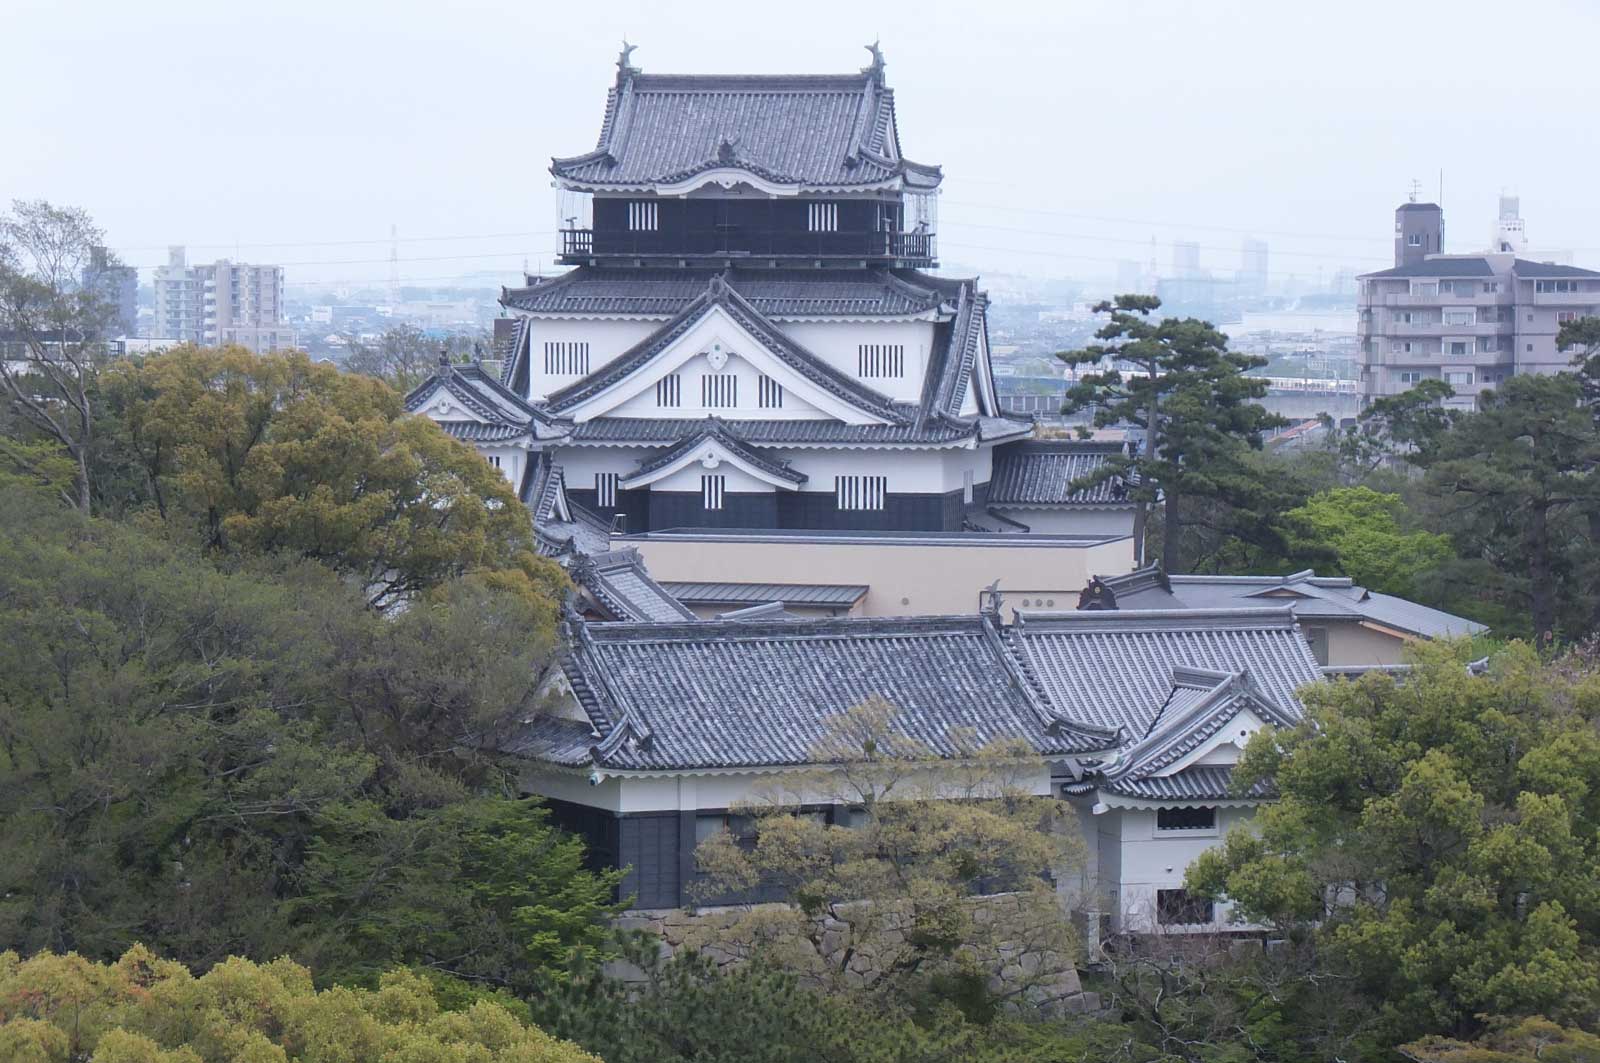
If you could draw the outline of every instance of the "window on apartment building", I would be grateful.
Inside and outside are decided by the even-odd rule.
[[[661,407],[681,407],[681,374],[669,374],[656,383],[656,406]]]
[[[1535,280],[1535,292],[1540,293],[1574,293],[1580,290],[1578,281],[1569,279],[1561,280],[1555,279]]]
[[[633,231],[657,231],[659,227],[658,203],[651,201],[629,201],[628,206],[628,230]]]
[[[825,203],[820,202],[808,204],[808,230],[812,232],[833,232],[838,230],[838,205],[834,203]]]
[[[858,373],[861,378],[900,378],[904,372],[904,344],[860,344],[858,348]]]
[[[1410,341],[1393,341],[1391,345],[1391,351],[1394,353],[1412,353],[1413,345]]]
[[[835,476],[836,506],[839,510],[868,511],[882,511],[885,507],[887,477],[883,476],[857,475],[855,476]]]
[[[763,374],[758,380],[758,407],[771,409],[782,408],[784,403],[784,391],[782,385],[775,380]]]
[[[1498,337],[1484,337],[1479,340],[1479,349],[1480,353],[1495,353],[1499,351],[1500,347],[1500,342]]]
[[[1214,906],[1211,900],[1181,889],[1157,890],[1157,922],[1161,925],[1185,925],[1208,924],[1214,920]]]
[[[1408,235],[1408,239],[1407,242],[1409,246],[1418,247],[1422,246],[1422,235],[1419,233],[1413,233]]]
[[[1495,281],[1483,282],[1481,288],[1483,293],[1490,294],[1499,292],[1499,282]]]
[[[1576,311],[1558,311],[1556,315],[1557,324],[1564,324],[1576,320],[1579,316]]]
[[[1473,385],[1474,379],[1472,372],[1447,372],[1442,375],[1446,383],[1457,390],[1469,388]]]
[[[1443,312],[1443,320],[1445,325],[1468,326],[1475,324],[1477,315],[1471,310],[1451,310]]]
[[[1526,345],[1526,353],[1532,353],[1534,349],[1534,346],[1531,342]]]
[[[610,508],[616,506],[618,488],[620,479],[620,473],[603,473],[597,472],[595,476],[596,500],[597,505],[604,508]]]
[[[737,389],[737,377],[733,374],[708,374],[701,377],[702,393],[702,406],[708,408],[719,408],[734,407],[738,406]]]
[[[1470,341],[1449,341],[1448,346],[1447,353],[1452,356],[1466,356],[1472,353],[1471,348],[1472,345]]]
[[[701,479],[703,508],[707,510],[720,510],[724,508],[725,476],[721,475],[702,475]]]
[[[1400,382],[1406,384],[1414,384],[1419,382],[1424,378],[1424,373],[1408,371],[1409,372],[1402,372],[1398,374]]]
[[[1216,829],[1216,810],[1213,806],[1199,808],[1161,808],[1157,809],[1156,829],[1165,831],[1176,830]]]
[[[544,346],[544,370],[547,375],[586,375],[589,371],[589,343],[585,341],[545,341]]]

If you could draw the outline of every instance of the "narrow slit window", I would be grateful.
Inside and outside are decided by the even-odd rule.
[[[808,229],[812,232],[834,232],[838,230],[838,207],[837,203],[820,202],[808,203]]]
[[[658,407],[681,407],[681,374],[671,374],[658,381],[656,387],[656,403]]]
[[[887,478],[883,476],[835,476],[836,508],[843,511],[882,511],[885,507]]]
[[[904,344],[860,344],[858,348],[858,374],[862,379],[877,378],[898,378],[904,376]]]
[[[763,374],[759,379],[758,392],[758,407],[773,409],[783,407],[783,387],[775,380]]]
[[[724,508],[725,476],[719,475],[701,475],[703,508],[707,510],[720,510]]]
[[[651,201],[629,201],[628,206],[628,227],[630,231],[658,231],[659,225],[658,203]]]
[[[701,377],[702,391],[702,406],[706,408],[729,408],[738,406],[737,387],[737,376],[733,374],[708,374]]]
[[[575,376],[588,375],[590,360],[590,344],[586,341],[545,341],[544,346],[544,365],[546,375],[559,376]]]
[[[620,477],[620,473],[596,473],[595,481],[597,500],[597,505],[604,508],[610,508],[616,505],[617,494]]]

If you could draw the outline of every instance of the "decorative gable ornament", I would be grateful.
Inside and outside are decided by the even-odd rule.
[[[702,458],[700,464],[705,468],[709,470],[715,469],[721,465],[721,458],[714,449],[708,449]]]
[[[729,359],[727,353],[723,351],[720,344],[714,344],[707,356],[708,361],[711,367],[715,371],[720,371],[726,364]]]

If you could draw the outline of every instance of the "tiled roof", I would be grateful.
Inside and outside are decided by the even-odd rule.
[[[743,441],[755,445],[850,445],[953,444],[971,440],[979,431],[975,423],[935,421],[927,424],[847,425],[833,420],[813,420],[729,420],[723,423]],[[575,443],[634,443],[672,445],[704,424],[698,418],[670,419],[600,417],[575,425],[570,438]],[[896,409],[908,423],[916,407],[901,405]]]
[[[781,602],[786,605],[817,605],[850,607],[865,596],[870,587],[863,585],[796,584],[663,581],[661,585],[671,595],[681,601],[693,603],[719,604]]]
[[[763,315],[776,319],[799,317],[907,317],[933,312],[951,298],[921,273],[876,269],[848,270],[774,270],[732,269],[723,274],[727,283]],[[632,269],[582,266],[530,286],[502,291],[501,304],[510,309],[540,314],[673,316],[706,291],[714,270],[657,267]]]
[[[1182,668],[1246,674],[1272,703],[1300,712],[1295,690],[1322,678],[1309,647],[1288,607],[1209,610],[1018,612],[1018,622],[1006,629],[1008,642],[1048,698],[1063,715],[1109,728],[1123,727],[1133,736],[1147,735],[1173,693],[1175,672]]]
[[[797,486],[807,480],[807,476],[788,467],[786,463],[770,460],[751,448],[727,423],[714,417],[703,421],[699,431],[683,438],[681,442],[642,464],[638,469],[628,475],[624,480],[631,481],[671,465],[709,441],[714,441],[741,460],[771,477]]]
[[[898,709],[892,729],[943,757],[963,754],[952,732],[968,728],[980,744],[1003,739],[1025,739],[1045,757],[1104,750],[1115,740],[1110,734],[1062,719],[1019,673],[1000,640],[991,616],[950,618],[705,621],[681,624],[572,624],[572,653],[564,666],[578,699],[605,738],[597,747],[598,764],[616,769],[683,770],[805,764],[825,732],[824,720],[878,697]],[[551,758],[522,742],[518,751]]]
[[[589,376],[550,395],[547,406],[556,415],[570,411],[637,371],[684,333],[709,309],[717,306],[758,340],[763,348],[809,382],[859,410],[894,425],[906,420],[891,400],[831,366],[797,344],[728,285],[720,274],[712,274],[706,290],[660,329]]]
[[[598,554],[579,554],[571,556],[567,563],[568,575],[584,588],[618,621],[668,621],[695,620],[695,615],[669,594],[650,577],[636,549],[626,548]]]
[[[1264,721],[1280,727],[1291,727],[1301,718],[1297,703],[1279,704],[1255,683],[1248,672],[1181,667],[1173,669],[1172,690],[1147,733],[1131,746],[1120,751],[1106,770],[1109,781],[1134,780],[1158,775],[1199,748],[1247,708]]]
[[[478,364],[441,364],[432,376],[418,385],[405,397],[405,409],[414,412],[423,408],[438,391],[444,390],[465,408],[492,425],[516,427],[528,432],[535,432],[534,422],[547,425],[550,420],[544,413],[513,392]]]
[[[1242,795],[1232,794],[1231,789],[1232,768],[1223,764],[1188,767],[1170,775],[1108,780],[1100,784],[1100,789],[1128,797],[1170,803],[1211,800],[1246,799],[1259,800],[1273,796],[1273,788],[1265,781],[1257,781]]]
[[[1173,606],[1204,609],[1267,604],[1290,606],[1300,619],[1368,621],[1424,638],[1443,638],[1474,635],[1489,630],[1482,624],[1404,599],[1366,590],[1348,577],[1318,577],[1311,569],[1283,576],[1210,576],[1176,575],[1156,578],[1149,569],[1121,576],[1101,577],[1099,581],[1114,592],[1118,608],[1169,608]]]
[[[524,438],[530,434],[530,428],[525,425],[520,426],[513,424],[493,424],[471,421],[437,421],[436,424],[447,434],[453,438],[467,442],[478,443],[500,442]]]
[[[648,75],[623,63],[609,95],[596,150],[581,156],[553,159],[550,171],[559,178],[586,187],[633,187],[680,182],[708,169],[734,167],[773,182],[812,188],[834,188],[882,185],[901,180],[918,187],[935,188],[940,180],[938,169],[907,162],[900,156],[892,92],[883,84],[881,65],[847,76],[704,76]]]
[[[1089,487],[1071,491],[1072,484],[1102,468],[1108,458],[1121,453],[1121,445],[1085,441],[1051,440],[1016,444],[996,450],[988,497],[989,505],[1131,505],[1120,477],[1113,476]]]

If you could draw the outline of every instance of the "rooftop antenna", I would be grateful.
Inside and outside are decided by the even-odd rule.
[[[1420,181],[1414,178],[1410,182],[1411,187],[1410,189],[1409,202],[1416,204],[1420,190]]]

